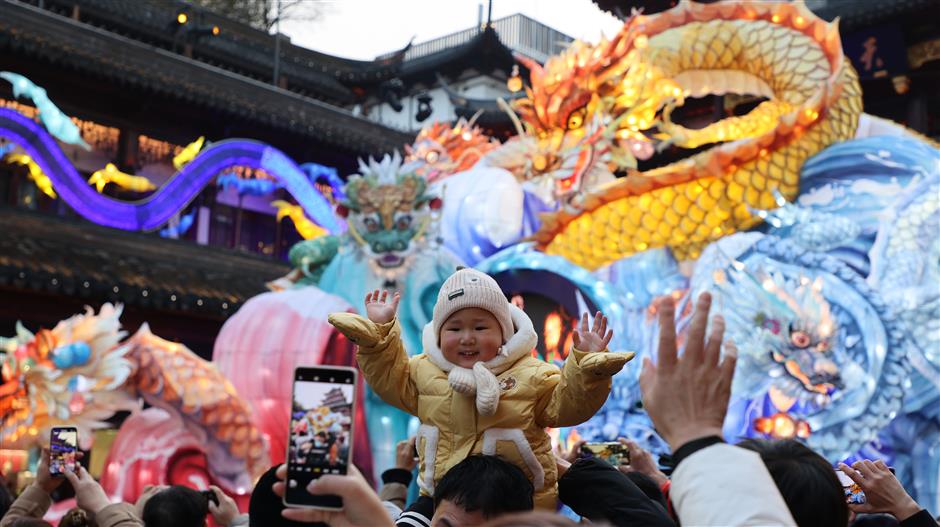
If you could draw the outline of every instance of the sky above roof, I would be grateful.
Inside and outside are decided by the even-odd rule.
[[[475,26],[478,20],[478,6],[482,4],[484,21],[486,17],[487,3],[475,0],[305,0],[304,12],[321,11],[319,18],[313,21],[300,19],[284,21],[281,25],[281,32],[290,37],[293,44],[336,56],[361,60],[373,60],[376,56],[403,48],[414,36],[416,44]],[[569,36],[595,43],[601,35],[612,36],[623,24],[613,16],[602,11],[590,0],[493,0],[493,20],[517,13],[522,13]]]

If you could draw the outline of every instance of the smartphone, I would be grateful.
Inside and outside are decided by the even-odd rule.
[[[862,504],[866,503],[866,497],[860,486],[857,484],[847,475],[841,469],[834,469],[842,486],[846,498],[846,502],[850,504]]]
[[[205,498],[207,503],[214,503],[218,508],[219,504],[219,501],[217,496],[214,491],[210,490],[205,490],[199,492]]]
[[[625,465],[630,465],[630,460],[629,451],[627,446],[619,442],[600,442],[596,443],[586,443],[581,446],[581,457],[590,458],[598,458],[603,460],[614,466]]]
[[[67,472],[74,472],[76,467],[76,455],[78,448],[78,443],[77,439],[78,435],[77,428],[73,427],[53,427],[51,431],[49,469],[51,475],[61,475]]]
[[[305,489],[311,481],[328,474],[346,475],[351,459],[354,432],[355,400],[357,372],[354,368],[326,366],[296,368],[294,373],[287,453],[287,487],[284,497],[284,505],[291,507],[301,507],[339,510],[343,507],[342,498],[332,495],[312,495]]]

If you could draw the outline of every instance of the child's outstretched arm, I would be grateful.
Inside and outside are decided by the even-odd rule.
[[[388,291],[376,291],[366,294],[365,305],[368,318],[349,313],[332,313],[327,320],[357,346],[357,360],[366,382],[385,402],[412,414],[416,414],[418,397],[416,387],[410,373],[410,362],[401,340],[400,329],[396,316],[400,295],[396,292],[389,301]]]
[[[574,345],[561,372],[553,367],[546,367],[545,377],[536,407],[536,420],[539,425],[552,427],[573,426],[585,422],[597,412],[607,399],[611,386],[611,379],[635,354],[631,352],[607,352],[606,348],[614,334],[607,328],[607,319],[599,311],[590,330],[586,312],[572,338]]]

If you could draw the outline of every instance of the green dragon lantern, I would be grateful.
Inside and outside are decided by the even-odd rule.
[[[350,177],[345,189],[346,199],[340,202],[338,213],[347,218],[349,236],[358,242],[377,266],[383,269],[395,269],[403,266],[416,247],[415,241],[421,239],[427,231],[431,218],[429,211],[440,208],[441,200],[428,193],[428,182],[408,164],[404,165],[398,152],[391,156],[386,155],[379,163],[371,159],[366,163],[360,160],[360,173]]]

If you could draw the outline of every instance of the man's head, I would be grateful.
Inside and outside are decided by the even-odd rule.
[[[508,301],[494,279],[484,273],[464,267],[450,276],[442,286],[433,313],[433,329],[438,338],[442,353],[449,362],[464,367],[472,367],[475,362],[490,360],[496,356],[501,345],[511,338],[514,330]]]
[[[484,521],[509,512],[529,511],[533,509],[533,486],[520,468],[495,456],[474,455],[465,459],[450,469],[443,477],[435,488],[435,511],[431,527],[458,527],[482,524]]]
[[[842,487],[832,466],[822,457],[806,446],[794,440],[767,440],[749,439],[737,444],[738,446],[758,453],[773,478],[793,517],[799,527],[847,526],[849,518],[849,512]]]
[[[204,527],[206,523],[206,516],[208,512],[208,503],[205,497],[197,491],[185,486],[176,485],[167,488],[153,495],[144,505],[141,519],[147,527]]]

